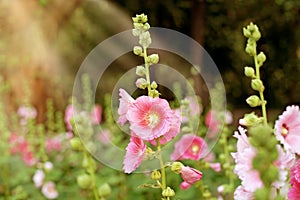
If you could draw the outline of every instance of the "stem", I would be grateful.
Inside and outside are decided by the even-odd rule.
[[[157,139],[157,149],[159,153],[159,157],[158,157],[160,164],[161,169],[162,181],[162,190],[166,189],[166,176],[165,169],[162,156],[161,151],[161,147],[159,139]]]
[[[149,91],[151,91],[150,82],[150,78],[149,65],[147,61],[147,48],[143,48],[143,54],[145,65],[145,71],[147,72],[145,72],[147,84],[148,94],[148,96],[151,96],[151,92]]]
[[[90,156],[86,151],[85,154],[86,152],[86,156],[88,156],[89,167],[89,171],[92,179],[93,193],[96,200],[99,200],[99,198],[96,186],[95,176],[93,167],[91,161],[92,158]]]
[[[266,101],[264,100],[264,96],[263,91],[259,91],[260,98],[262,102],[261,108],[262,106],[262,111],[263,121],[265,125],[267,125],[267,121],[266,106]],[[257,57],[256,46],[256,42],[254,45],[255,52],[254,57],[255,68],[256,74],[256,78],[260,80],[261,80],[260,77],[260,68],[258,64]]]

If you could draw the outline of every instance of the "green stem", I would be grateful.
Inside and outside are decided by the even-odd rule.
[[[263,91],[259,91],[260,98],[262,102],[261,108],[262,106],[262,111],[263,121],[266,126],[267,124],[267,120],[266,105],[266,101],[264,100],[264,96]],[[255,69],[256,73],[256,78],[260,80],[261,80],[260,77],[260,68],[258,64],[257,57],[256,46],[256,42],[254,45],[255,52],[254,56],[254,60],[256,71]]]
[[[151,96],[151,92],[149,91],[151,91],[150,82],[150,78],[149,65],[147,61],[147,48],[143,48],[143,54],[145,65],[145,72],[147,84],[148,94],[148,96]]]
[[[159,153],[158,159],[159,159],[161,169],[162,181],[162,190],[166,189],[166,176],[165,169],[162,156],[161,151],[161,147],[159,139],[157,139],[157,149]]]
[[[88,155],[89,169],[89,170],[92,180],[93,193],[96,200],[99,200],[99,197],[96,186],[95,173],[94,174],[93,164],[91,163],[91,159],[94,159],[92,158],[91,158],[89,154],[86,152],[85,151],[86,155],[87,157]]]

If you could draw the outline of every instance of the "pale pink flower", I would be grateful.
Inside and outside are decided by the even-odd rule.
[[[56,189],[55,183],[51,181],[48,182],[43,185],[43,186],[41,191],[44,196],[48,199],[56,199],[58,197],[58,193]]]
[[[21,117],[20,122],[21,125],[26,125],[29,119],[33,119],[37,117],[37,112],[35,108],[27,106],[23,106],[19,107],[19,108],[17,112],[20,117]]]
[[[182,179],[185,180],[181,183],[180,187],[183,189],[187,189],[193,184],[202,179],[202,172],[199,171],[195,169],[188,166],[183,166],[180,171]]]
[[[35,185],[35,187],[40,188],[43,184],[45,176],[45,174],[43,170],[38,169],[38,171],[37,169],[33,177],[33,181]]]
[[[175,149],[171,156],[171,160],[180,160],[185,159],[198,160],[206,153],[207,149],[207,145],[205,141],[200,137],[197,136],[193,134],[185,134],[187,135],[183,135],[181,139],[177,142],[175,144]]]
[[[98,138],[100,142],[106,145],[110,143],[112,135],[111,137],[111,135],[110,131],[107,129],[102,130],[98,135]]]
[[[55,138],[50,138],[46,139],[46,150],[47,152],[58,151],[61,149],[61,139],[54,137]]]
[[[129,105],[127,114],[125,115],[130,123],[130,130],[136,134],[139,137],[144,140],[152,140],[164,135],[168,133],[171,129],[174,115],[167,101],[163,99],[159,98],[154,98],[147,96],[140,96],[133,102]]]
[[[295,153],[300,154],[300,114],[299,107],[294,105],[290,106],[289,105],[286,109],[275,123],[275,134],[277,139],[284,145],[285,149],[290,150]]]
[[[48,161],[44,163],[44,169],[47,171],[51,171],[53,168],[53,163],[49,161]]]
[[[128,109],[129,105],[135,101],[123,88],[119,89],[119,95],[120,97],[119,102],[120,102],[118,110],[119,117],[118,122],[123,126],[127,121],[127,120],[126,114],[128,113]]]
[[[91,112],[91,116],[92,124],[96,125],[100,123],[102,119],[102,107],[99,105],[95,105],[92,110]]]
[[[146,146],[143,141],[140,138],[132,136],[130,139],[130,142],[126,148],[126,152],[123,163],[124,164],[123,169],[125,173],[130,173],[134,171],[137,167],[139,167],[143,160],[146,152]]]
[[[167,132],[162,136],[159,138],[160,142],[160,144],[165,144],[172,139],[177,136],[177,135],[180,131],[181,119],[181,115],[180,111],[175,111],[175,110],[171,112],[173,112],[172,123],[170,124],[170,128],[168,132]],[[156,141],[155,139],[148,142],[152,143],[150,144],[156,145]]]
[[[68,131],[72,131],[73,129],[72,125],[70,121],[74,116],[74,115],[76,112],[76,108],[72,105],[68,105],[65,111],[65,116],[64,120],[66,124]]]
[[[292,184],[296,183],[296,182],[300,183],[300,158],[291,169],[290,174],[290,180]]]
[[[26,165],[28,166],[32,166],[36,164],[38,160],[34,157],[34,153],[32,151],[28,150],[25,152],[21,153],[22,158]]]
[[[206,114],[205,120],[205,124],[208,128],[207,138],[212,138],[216,136],[221,130],[221,126],[223,123],[218,115],[217,111],[211,110]],[[231,124],[233,120],[232,113],[229,111],[225,111],[224,116],[224,123],[227,124]]]
[[[242,186],[250,192],[253,192],[259,188],[263,187],[263,183],[260,178],[259,172],[257,170],[253,169],[252,162],[257,153],[255,148],[251,145],[248,138],[246,134],[246,130],[241,127],[238,128],[239,131],[235,131],[234,136],[234,137],[238,139],[237,144],[237,152],[232,154],[236,164],[234,169],[234,173],[237,174],[242,182]]]
[[[250,192],[246,190],[243,186],[238,186],[235,191],[234,194],[234,200],[254,200],[254,196],[253,192]]]
[[[221,164],[218,162],[214,163],[209,163],[210,168],[214,170],[216,172],[220,172],[221,170]]]

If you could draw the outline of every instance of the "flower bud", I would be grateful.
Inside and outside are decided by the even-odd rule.
[[[146,32],[143,32],[139,37],[139,44],[140,44],[145,48],[146,48],[150,45],[152,41],[151,40],[150,34],[147,30]]]
[[[250,56],[254,56],[255,54],[255,49],[253,45],[248,43],[247,44],[245,50],[245,52],[249,54]]]
[[[266,61],[266,57],[264,53],[262,52],[261,52],[257,55],[257,59],[259,66],[263,66],[261,65]]]
[[[174,173],[179,174],[181,173],[182,166],[183,167],[185,166],[180,162],[173,162],[171,166],[171,169]]]
[[[140,76],[144,76],[145,74],[145,70],[144,66],[137,66],[136,69],[136,75]]]
[[[74,150],[78,150],[76,151],[81,150],[83,149],[83,148],[82,144],[79,138],[77,137],[75,137],[71,139],[70,142],[71,148]]]
[[[243,125],[248,126],[252,126],[256,125],[260,123],[262,123],[263,119],[264,118],[258,117],[253,111],[252,113],[246,114],[244,115],[243,122],[244,122]]]
[[[175,196],[175,194],[174,190],[169,187],[168,187],[162,191],[162,196],[167,197],[171,197]]]
[[[149,23],[145,23],[143,26],[143,30],[146,31],[150,29],[150,27]]]
[[[145,89],[147,86],[147,81],[143,78],[139,78],[138,80],[137,78],[136,85],[137,87],[141,89]]]
[[[98,189],[98,193],[100,197],[106,197],[111,194],[111,188],[109,184],[107,183],[105,183],[101,185]]]
[[[154,89],[156,89],[158,86],[156,82],[154,80],[151,84],[151,88]]]
[[[143,24],[139,23],[133,23],[134,28],[137,29],[142,29],[143,28]]]
[[[132,17],[133,22],[136,23],[144,23],[148,21],[148,19],[147,14],[146,16],[143,12],[142,14],[138,15],[140,14],[136,14],[136,17]]]
[[[252,78],[255,77],[255,72],[253,68],[251,67],[246,66],[244,69],[244,74],[248,77]]]
[[[261,105],[261,101],[259,97],[255,95],[252,95],[246,99],[246,102],[252,107],[256,107]]]
[[[257,26],[255,25],[257,27],[257,31],[256,29],[252,34],[252,36],[256,42],[257,41],[260,39],[261,35],[260,31],[259,31]]]
[[[243,29],[243,35],[248,38],[251,37],[251,33],[248,29],[244,28]]]
[[[84,174],[77,177],[77,183],[79,186],[80,187],[83,189],[87,189],[91,187],[92,183],[91,177],[87,174]]]
[[[185,125],[182,129],[182,132],[186,133],[190,133],[192,131],[190,127],[186,126]]]
[[[134,47],[133,51],[135,55],[141,55],[143,52],[142,47],[138,46],[134,46]]]
[[[151,64],[157,64],[159,60],[159,58],[158,54],[150,54],[152,55],[148,56],[148,62]]]
[[[264,90],[264,86],[261,80],[259,79],[253,79],[251,82],[251,88],[256,91],[263,92]]]
[[[151,179],[155,180],[159,180],[161,177],[161,173],[157,170],[153,170],[155,171],[152,171],[151,175]]]

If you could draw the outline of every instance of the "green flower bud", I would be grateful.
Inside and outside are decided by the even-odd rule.
[[[148,85],[146,80],[143,78],[139,78],[138,80],[137,78],[136,85],[137,87],[141,89],[143,89],[147,88],[147,84]]]
[[[87,168],[89,165],[89,161],[87,156],[85,155],[82,161],[82,166],[83,168]]]
[[[263,119],[264,118],[258,117],[253,111],[252,113],[246,114],[244,116],[243,121],[246,123],[241,125],[249,126],[252,126],[262,123]]]
[[[81,141],[78,137],[75,137],[71,139],[70,142],[71,147],[73,150],[77,150],[78,151],[83,149],[83,147]]]
[[[136,75],[140,76],[144,76],[145,74],[145,70],[144,66],[137,66],[136,69]]]
[[[190,127],[186,126],[185,125],[182,129],[182,132],[186,133],[190,133],[192,131]]]
[[[158,86],[156,82],[154,80],[151,84],[151,88],[154,89],[156,89]]]
[[[262,64],[266,61],[266,57],[264,53],[262,52],[260,52],[257,56],[258,65],[261,66],[262,66]]]
[[[259,31],[257,26],[255,25],[257,28],[257,30],[252,33],[252,36],[255,41],[257,41],[261,38],[261,34],[260,31]]]
[[[137,14],[136,13],[136,17],[132,17],[133,22],[136,23],[145,23],[149,20],[148,19],[147,15],[146,15],[143,13],[139,15]]]
[[[171,169],[174,173],[179,174],[181,173],[181,170],[184,165],[180,162],[173,162],[171,166]]]
[[[151,40],[150,34],[147,30],[146,32],[143,32],[139,37],[139,44],[140,44],[145,48],[146,48],[150,45],[152,41]]]
[[[148,60],[147,61],[151,64],[157,64],[159,60],[159,58],[158,54],[150,54],[152,55],[148,56]]]
[[[146,31],[150,29],[150,27],[149,23],[145,23],[143,26],[143,30]]]
[[[252,95],[246,99],[246,102],[252,107],[256,107],[261,105],[261,101],[259,97],[255,95]]]
[[[251,88],[256,91],[263,92],[264,91],[264,87],[263,82],[259,79],[253,79],[251,82]]]
[[[162,191],[162,196],[167,197],[171,197],[175,196],[175,194],[174,190],[169,187],[168,187]]]
[[[100,197],[106,197],[111,194],[111,188],[109,184],[107,183],[102,184],[99,188],[98,186],[98,193]]]
[[[133,51],[135,55],[142,55],[143,52],[142,47],[138,46],[134,46],[134,47]]]
[[[138,36],[142,34],[143,32],[143,30],[141,29],[132,29],[132,32],[133,36]]]
[[[152,171],[151,175],[151,179],[156,180],[162,179],[161,178],[161,173],[157,170],[153,170],[155,171]]]
[[[248,38],[251,37],[251,33],[248,29],[244,28],[243,29],[243,35]]]
[[[77,184],[78,184],[80,188],[85,189],[87,189],[91,187],[92,183],[91,177],[87,174],[84,174],[77,177]]]
[[[256,52],[254,51],[256,51],[253,45],[248,43],[247,44],[245,50],[245,52],[251,56],[254,56]]]
[[[254,78],[255,76],[255,70],[251,67],[246,66],[244,69],[244,73],[247,77]]]
[[[137,29],[143,29],[143,24],[139,23],[133,23],[134,28]]]

